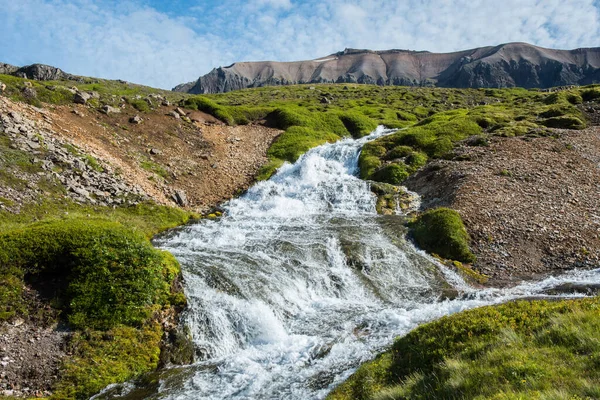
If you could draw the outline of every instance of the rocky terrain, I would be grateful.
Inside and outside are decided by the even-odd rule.
[[[16,168],[5,160],[10,178],[16,184],[0,186],[0,208],[17,212],[21,204],[26,204],[52,194],[67,197],[79,203],[108,206],[134,203],[150,199],[162,204],[178,205],[202,210],[229,198],[249,185],[259,168],[266,161],[265,154],[270,143],[278,134],[277,130],[255,125],[229,127],[205,113],[185,111],[174,106],[161,106],[156,113],[142,114],[122,102],[122,107],[105,106],[99,110],[81,103],[42,109],[0,97],[0,135],[6,139],[6,149],[27,158],[28,168]],[[94,95],[84,93],[79,95],[85,97]]]
[[[473,268],[491,278],[487,284],[494,286],[512,285],[524,280],[543,277],[553,273],[560,273],[576,268],[597,268],[600,263],[600,203],[600,128],[596,126],[580,131],[556,130],[551,137],[525,138],[496,138],[486,147],[463,146],[456,150],[461,156],[455,161],[441,160],[433,163],[418,172],[406,182],[407,187],[422,195],[423,206],[427,208],[443,206],[455,209],[461,214],[471,238],[471,246],[478,259]]]
[[[294,62],[237,62],[229,66],[216,68],[196,81],[179,85],[173,89],[177,91],[197,94],[218,93],[253,87],[314,83],[356,83],[386,85],[454,87],[458,88],[505,87],[544,88],[567,85],[582,85],[600,82],[600,48],[590,48],[570,50],[553,50],[522,43],[510,43],[497,46],[490,46],[450,53],[432,53],[425,51],[393,50],[379,51],[348,49],[319,59]]]

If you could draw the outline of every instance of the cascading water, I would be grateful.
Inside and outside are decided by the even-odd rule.
[[[217,220],[204,220],[162,237],[157,243],[174,254],[182,263],[189,306],[184,322],[190,327],[199,358],[195,365],[175,369],[163,377],[156,391],[144,398],[169,399],[320,399],[353,372],[356,367],[390,345],[394,337],[404,334],[420,324],[461,310],[521,297],[544,294],[547,289],[568,282],[600,282],[600,271],[582,272],[503,290],[497,289],[475,290],[389,229],[375,210],[375,199],[366,182],[355,177],[359,152],[364,143],[391,132],[380,127],[368,137],[323,145],[308,152],[293,165],[285,164],[271,180],[256,184],[243,196],[227,203],[224,217]],[[114,398],[108,389],[102,398]]]

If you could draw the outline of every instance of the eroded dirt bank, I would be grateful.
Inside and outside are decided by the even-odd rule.
[[[600,266],[600,127],[595,126],[581,131],[554,130],[555,137],[492,138],[488,147],[460,146],[457,151],[459,161],[436,161],[406,181],[406,186],[422,195],[425,207],[447,206],[459,211],[471,236],[471,245],[478,259],[473,268],[489,277],[488,285],[512,285],[524,279],[531,279],[576,268],[592,268]]]

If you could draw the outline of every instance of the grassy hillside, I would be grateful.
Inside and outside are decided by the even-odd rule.
[[[46,198],[22,205],[18,214],[0,209],[0,320],[23,318],[46,323],[50,320],[66,322],[74,333],[69,349],[71,356],[63,363],[54,398],[86,398],[109,383],[128,379],[157,366],[163,329],[157,321],[185,302],[176,284],[180,269],[174,258],[151,247],[149,237],[162,230],[187,222],[193,216],[183,210],[146,203],[123,207],[99,207],[65,201],[60,187],[40,179],[37,184]],[[77,91],[95,92],[86,105],[95,109],[125,102],[141,113],[154,113],[158,102],[168,102],[208,113],[230,125],[260,123],[283,130],[268,151],[269,160],[257,178],[266,179],[285,161],[293,162],[311,147],[349,137],[362,137],[380,124],[405,130],[367,144],[360,156],[361,177],[397,185],[433,158],[452,158],[454,145],[462,141],[484,147],[489,136],[552,135],[551,128],[581,129],[586,124],[578,105],[583,101],[600,100],[600,89],[594,87],[571,89],[552,93],[514,89],[488,89],[474,90],[336,85],[292,86],[251,89],[217,95],[197,96],[168,92],[122,82],[85,78],[79,81],[37,82],[0,74],[0,80],[8,86],[2,95],[40,107],[73,103]],[[598,366],[576,357],[595,347],[575,348],[569,341],[549,351],[547,341],[555,320],[573,329],[573,343],[595,343],[590,315],[596,310],[596,301],[558,304],[526,303],[504,306],[494,311],[477,311],[460,318],[491,333],[473,341],[460,335],[466,323],[442,319],[443,328],[427,327],[412,334],[408,348],[426,364],[404,366],[396,373],[396,360],[389,353],[363,369],[334,395],[343,398],[367,398],[386,386],[391,397],[421,388],[452,394],[456,398],[482,389],[473,383],[485,370],[468,363],[469,357],[481,357],[481,365],[492,370],[488,395],[497,389],[507,393],[554,396],[562,390],[585,397],[598,394],[586,388],[596,379],[583,373]],[[413,224],[413,236],[426,249],[441,256],[468,262],[474,259],[468,248],[468,238],[459,215],[449,210],[420,216]],[[29,183],[14,176],[41,173],[40,164],[26,152],[12,148],[8,141],[0,141],[0,182],[19,191]],[[540,378],[519,383],[503,376],[507,371],[491,368],[500,361],[517,355],[540,370],[539,376],[559,386],[554,393]],[[45,300],[53,309],[49,314],[29,301],[24,289],[58,282]],[[545,362],[570,362],[581,375],[570,384],[562,384],[563,366],[553,371]],[[450,349],[433,348],[431,355],[421,353],[436,343],[458,343]],[[531,360],[525,357],[533,348],[545,355]],[[506,322],[514,331],[499,330],[495,320]],[[500,345],[507,337],[515,339],[513,346]],[[514,349],[519,353],[494,353]],[[559,356],[574,351],[571,358]]]
[[[186,107],[203,110],[229,124],[244,124],[265,119],[266,123],[286,131],[274,144],[269,154],[270,162],[263,171],[262,178],[266,178],[284,161],[294,161],[301,154],[311,147],[346,136],[361,137],[379,124],[392,128],[409,128],[399,133],[368,144],[364,149],[360,161],[361,177],[378,181],[399,184],[431,158],[451,157],[452,148],[456,142],[469,138],[474,145],[485,145],[487,135],[505,136],[542,135],[552,134],[547,128],[581,129],[586,126],[585,119],[577,106],[585,101],[597,98],[600,90],[594,86],[550,92],[520,89],[460,89],[393,87],[382,87],[366,85],[323,85],[311,86],[294,86],[258,88],[223,94],[192,97],[184,101]]]
[[[328,396],[328,400],[440,399],[600,399],[600,298],[559,302],[529,301],[514,302],[494,307],[485,307],[453,315],[422,326],[396,341],[390,350],[360,367],[356,373]]]

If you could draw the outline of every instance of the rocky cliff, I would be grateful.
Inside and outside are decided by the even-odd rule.
[[[379,51],[349,49],[319,59],[294,62],[239,62],[226,67],[216,68],[196,81],[177,86],[172,90],[196,94],[225,92],[252,87],[314,83],[359,83],[384,85],[432,86],[466,88],[491,87],[501,88],[506,87],[545,88],[557,86],[595,83],[600,82],[600,48],[584,48],[572,50],[553,50],[522,43],[510,43],[497,46],[485,47],[450,53],[432,53],[424,51],[393,50]]]

